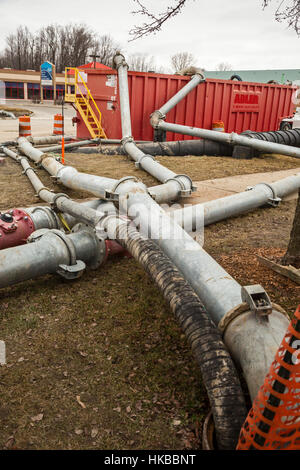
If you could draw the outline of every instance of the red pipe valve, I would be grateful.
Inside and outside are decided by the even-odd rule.
[[[25,243],[28,237],[35,229],[34,224],[32,220],[28,214],[24,211],[20,209],[14,209],[7,212],[0,213],[0,249],[2,249],[18,245]]]

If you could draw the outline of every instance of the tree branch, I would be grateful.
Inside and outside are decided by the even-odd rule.
[[[140,26],[135,25],[129,32],[129,35],[133,37],[129,42],[140,38],[146,35],[160,31],[162,26],[166,21],[175,16],[179,13],[185,4],[187,0],[176,0],[174,7],[168,7],[166,11],[158,14],[157,16],[149,11],[146,6],[142,4],[141,0],[134,0],[140,8],[138,10],[131,12],[134,14],[139,14],[148,17],[149,21],[144,23]]]

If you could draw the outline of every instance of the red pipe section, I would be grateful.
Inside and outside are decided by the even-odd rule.
[[[0,213],[0,249],[12,247],[18,245],[24,244],[29,236],[35,229],[34,223],[28,213],[27,213],[21,209],[13,209],[7,212]]]

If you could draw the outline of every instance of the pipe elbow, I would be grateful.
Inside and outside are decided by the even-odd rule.
[[[162,113],[161,112],[160,110],[155,110],[150,116],[150,122],[151,126],[155,129],[157,129],[159,128],[159,124],[161,120],[164,120],[166,116]]]
[[[120,53],[116,53],[116,54],[113,58],[113,63],[117,69],[121,66],[128,67],[128,64],[126,62],[125,57],[124,55]]]

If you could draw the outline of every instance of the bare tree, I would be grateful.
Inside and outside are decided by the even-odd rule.
[[[195,60],[194,56],[190,53],[186,52],[179,52],[171,57],[171,64],[175,72],[177,73],[193,65],[195,65]]]
[[[127,63],[128,61],[129,70],[146,72],[149,71],[155,71],[156,67],[154,59],[154,57],[146,54],[140,53],[136,53],[131,55],[129,55]]]
[[[298,200],[291,233],[287,251],[284,256],[282,260],[282,265],[292,265],[297,268],[300,268],[300,189],[299,191]]]
[[[108,35],[99,36],[84,24],[68,24],[64,26],[51,24],[42,28],[34,34],[30,32],[28,28],[21,26],[17,28],[16,32],[9,35],[6,39],[6,49],[0,54],[1,60],[1,67],[9,67],[22,70],[29,69],[39,70],[40,65],[43,61],[48,60],[56,65],[57,72],[63,72],[66,66],[77,66],[86,63],[90,54],[96,54],[100,56],[100,61],[109,66],[115,52],[120,49],[120,45],[118,44]]]
[[[89,54],[97,55],[99,56],[98,60],[105,65],[112,66],[112,61],[113,57],[116,53],[116,52],[121,50],[121,45],[114,41],[114,39],[109,35],[103,35],[102,37],[96,38]]]
[[[168,20],[181,12],[188,0],[173,0],[173,6],[169,6],[166,10],[160,13],[156,13],[150,12],[146,6],[139,0],[132,0],[138,4],[139,9],[132,12],[134,14],[138,14],[148,18],[148,22],[145,22],[141,25],[136,25],[129,31],[129,35],[132,36],[131,41],[138,39],[146,35],[160,31],[162,27]],[[294,29],[299,36],[300,34],[300,0],[278,0],[280,2],[275,14],[275,19],[280,22],[283,21],[288,21],[288,26]],[[262,5],[264,9],[274,0],[262,0]]]
[[[287,22],[289,27],[294,29],[299,36],[300,32],[300,0],[280,0],[279,5],[275,13],[275,19],[280,22],[283,21]],[[263,0],[263,8],[267,7],[273,0]]]
[[[232,65],[230,63],[224,62],[222,62],[217,65],[216,70],[221,71],[232,71]]]
[[[160,31],[163,24],[171,18],[177,15],[181,10],[185,4],[187,0],[175,0],[174,6],[167,7],[167,10],[156,15],[152,13],[144,6],[140,0],[133,0],[139,5],[139,9],[132,12],[134,14],[139,14],[147,17],[149,21],[148,23],[144,23],[140,26],[135,25],[129,32],[132,37],[131,41],[142,37],[143,36]]]

